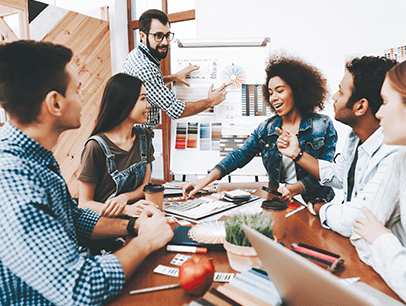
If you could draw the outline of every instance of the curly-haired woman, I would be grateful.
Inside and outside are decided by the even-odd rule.
[[[282,156],[277,147],[278,129],[287,129],[297,134],[300,142],[300,147],[306,152],[317,158],[332,161],[334,156],[337,139],[337,134],[332,121],[328,116],[319,114],[316,112],[323,109],[327,93],[325,82],[320,72],[314,67],[297,58],[281,55],[277,55],[270,58],[266,71],[266,81],[263,87],[263,96],[276,115],[263,122],[258,126],[241,147],[230,153],[218,163],[206,177],[190,182],[184,187],[183,194],[190,197],[207,185],[215,180],[220,179],[238,168],[242,168],[251,161],[254,156],[260,154],[269,178],[269,185],[282,193],[281,200],[289,200],[296,195],[302,195],[305,202],[313,201],[319,198],[329,202],[334,196],[333,188],[320,186],[317,180],[295,164],[295,160]],[[285,183],[284,187],[279,185]]]

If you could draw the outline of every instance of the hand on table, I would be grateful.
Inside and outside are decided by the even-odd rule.
[[[145,236],[148,240],[150,245],[150,251],[152,252],[162,247],[171,240],[174,234],[168,222],[168,220],[163,213],[159,210],[151,206],[147,206],[142,212],[140,216],[137,220],[135,224],[135,229],[138,230],[138,237]]]
[[[204,179],[199,179],[188,182],[182,189],[183,196],[185,199],[193,197],[193,196],[207,185],[203,180]]]
[[[368,243],[372,244],[377,238],[383,234],[388,233],[392,231],[383,226],[368,208],[364,206],[364,207],[360,208],[367,218],[368,219],[358,216],[353,224],[354,228],[353,230],[355,234],[357,234],[367,241]]]
[[[282,186],[277,189],[278,192],[282,193],[282,194],[279,198],[284,201],[291,202],[292,202],[292,194],[290,190],[286,186]]]
[[[122,213],[129,199],[128,195],[122,194],[121,194],[117,196],[107,200],[105,204],[100,212],[100,214],[106,217],[114,217]]]
[[[124,214],[129,216],[133,216],[140,215],[143,210],[148,206],[150,206],[158,209],[159,207],[154,203],[150,201],[146,200],[140,200],[135,203],[130,205],[126,205],[123,211]]]

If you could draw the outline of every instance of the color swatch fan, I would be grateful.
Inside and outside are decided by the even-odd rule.
[[[232,84],[228,87],[232,90],[240,89],[243,83],[245,83],[246,79],[246,74],[245,70],[241,67],[233,64],[224,68],[220,75],[220,79],[222,83],[228,84]]]
[[[198,224],[190,228],[188,234],[189,238],[196,242],[206,244],[220,244],[224,243],[226,233],[225,230],[225,221],[206,221]]]

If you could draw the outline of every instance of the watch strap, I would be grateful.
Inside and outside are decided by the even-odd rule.
[[[135,232],[134,225],[135,223],[138,218],[138,216],[132,216],[132,218],[131,216],[127,225],[127,231],[129,236],[136,237],[137,235],[136,230]]]
[[[299,161],[299,160],[303,155],[303,151],[301,148],[299,154],[292,160],[295,162]]]

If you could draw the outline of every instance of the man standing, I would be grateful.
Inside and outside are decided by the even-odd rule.
[[[71,63],[72,51],[65,47],[44,42],[18,41],[0,46],[0,102],[10,119],[0,130],[0,192],[2,199],[0,206],[0,305],[99,305],[120,293],[124,283],[147,256],[167,243],[173,234],[164,215],[152,207],[146,208],[137,220],[134,216],[129,220],[102,217],[93,211],[80,209],[70,195],[57,163],[51,151],[62,132],[80,127],[80,117],[82,97],[78,76]],[[82,257],[78,251],[78,244],[85,244],[90,239],[101,239],[125,235],[133,236],[126,245],[114,254],[90,257]]]
[[[375,194],[387,170],[392,162],[394,155],[398,148],[384,144],[382,130],[379,126],[379,120],[374,116],[382,104],[380,92],[386,74],[397,62],[381,57],[365,56],[360,59],[357,58],[346,64],[346,72],[339,86],[339,90],[333,95],[335,119],[353,128],[347,138],[342,154],[337,156],[334,163],[316,159],[302,150],[296,136],[289,131],[279,131],[281,135],[278,140],[278,148],[284,155],[293,159],[303,168],[319,180],[321,185],[344,189],[344,203],[325,203],[322,198],[318,203],[309,203],[308,208],[311,213],[319,216],[323,227],[333,230],[348,238],[352,233],[352,225],[356,218],[361,212],[361,206],[368,206]]]
[[[226,85],[224,84],[217,89],[213,91],[213,84],[209,89],[207,99],[200,100],[195,102],[183,102],[176,98],[174,92],[165,85],[175,81],[181,82],[188,86],[190,86],[186,80],[186,76],[193,71],[200,68],[195,65],[191,65],[174,74],[167,76],[163,76],[160,69],[160,61],[166,57],[169,49],[169,42],[173,39],[174,34],[170,32],[170,23],[166,14],[159,10],[152,9],[144,12],[140,17],[139,22],[139,30],[141,41],[138,46],[129,54],[123,67],[123,72],[138,77],[143,81],[148,93],[147,100],[152,106],[149,112],[147,125],[154,129],[159,123],[159,108],[167,113],[171,119],[183,118],[197,114],[224,101],[226,97]]]

